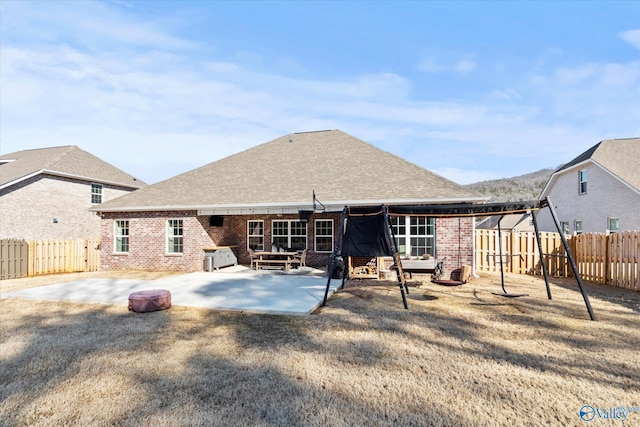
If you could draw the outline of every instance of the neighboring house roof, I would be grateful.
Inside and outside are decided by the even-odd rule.
[[[520,231],[529,231],[534,229],[533,225],[530,224],[531,216],[525,213],[526,214],[521,214],[505,215],[500,222],[500,226],[501,230],[512,230],[517,229]],[[501,217],[499,216],[491,216],[480,222],[476,225],[476,229],[497,230],[499,221]]]
[[[603,140],[558,169],[551,177],[542,193],[543,196],[547,194],[551,184],[556,176],[574,168],[578,168],[588,162],[592,162],[605,170],[628,186],[640,192],[640,168],[638,168],[638,159],[640,159],[640,138],[626,138],[622,139]]]
[[[404,204],[416,203],[479,202],[487,199],[455,183],[339,130],[330,130],[289,134],[220,160],[94,207],[94,211],[130,211],[180,209],[201,209],[201,214],[280,213],[294,212],[312,207],[312,195],[314,191],[319,201],[326,207],[342,209],[344,205],[389,203]]]
[[[37,175],[46,174],[78,179],[98,183],[115,185],[135,189],[144,187],[146,184],[108,163],[74,145],[26,150],[0,155],[0,189],[5,188]]]

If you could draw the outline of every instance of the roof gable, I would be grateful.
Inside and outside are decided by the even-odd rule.
[[[512,230],[517,228],[526,221],[527,221],[532,217],[527,213],[522,214],[512,214],[501,216],[491,216],[480,222],[476,226],[477,229],[481,229],[492,230],[498,228],[498,222],[500,222],[500,226],[502,230]],[[529,229],[528,223],[524,223],[526,229]]]
[[[604,169],[621,181],[640,192],[640,168],[638,168],[637,163],[640,158],[640,138],[626,138],[620,139],[603,140],[558,169],[551,177],[542,193],[543,196],[547,194],[552,184],[556,177],[585,162],[591,162]]]
[[[436,201],[480,201],[485,199],[455,183],[339,130],[331,130],[290,134],[214,162],[106,203],[100,206],[99,210],[184,209],[197,209],[215,206],[277,206],[311,204],[313,190],[323,204],[364,201],[405,201],[413,203],[423,200]]]
[[[640,159],[640,138],[629,138],[625,139],[607,140],[600,143],[598,148],[592,156],[592,159],[621,180],[636,189],[640,191],[640,169],[637,164]]]
[[[18,151],[0,156],[0,187],[6,187],[32,176],[42,173],[71,177],[103,183],[108,183],[129,188],[139,188],[145,186],[146,184],[108,163],[74,145]]]
[[[597,150],[601,143],[598,143],[581,154],[569,162],[561,166],[556,172],[556,173],[570,168],[585,161],[590,159],[595,152]]]

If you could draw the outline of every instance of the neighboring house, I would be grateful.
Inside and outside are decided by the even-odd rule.
[[[512,232],[531,232],[535,231],[530,214],[511,214],[509,215],[505,215],[500,222],[500,227],[501,231]],[[492,216],[485,219],[476,224],[476,229],[494,230],[498,230],[498,222],[501,217],[497,214],[496,216]]]
[[[554,172],[543,191],[540,198],[549,197],[552,202],[565,234],[579,234],[585,232],[613,232],[629,230],[640,230],[640,138],[603,140]],[[540,231],[557,231],[551,216],[546,210],[538,216]]]
[[[47,239],[68,239],[95,238],[100,236],[100,217],[94,212],[90,212],[88,208],[131,192],[146,185],[142,182],[76,146],[61,146],[48,148],[18,151],[0,156],[0,238],[15,238],[32,240]]]
[[[290,134],[169,179],[91,209],[102,215],[102,268],[108,270],[130,269],[194,271],[203,269],[204,248],[231,246],[241,264],[250,264],[249,250],[271,250],[272,243],[293,250],[307,249],[307,266],[325,266],[334,248],[341,212],[345,206],[386,204],[401,205],[481,202],[487,200],[455,183],[338,130]],[[473,265],[473,218],[458,220],[415,217],[393,218],[393,227],[400,246],[404,252],[416,257],[427,253],[448,258],[449,263]],[[314,191],[317,198],[315,212],[305,222],[298,211],[312,209]]]

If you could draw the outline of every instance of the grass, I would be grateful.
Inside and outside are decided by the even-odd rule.
[[[447,287],[412,282],[408,299],[410,310],[404,310],[397,286],[390,282],[351,281],[312,316],[300,317],[244,314],[178,307],[165,311],[145,314],[128,313],[126,306],[42,302],[16,299],[0,299],[0,425],[254,425],[265,426],[298,425],[366,426],[385,425],[507,426],[518,425],[585,425],[577,413],[584,404],[600,408],[640,406],[640,293],[586,284],[598,322],[591,322],[575,283],[554,280],[552,301],[547,300],[543,280],[527,276],[506,275],[508,291],[530,293],[530,297],[507,299],[491,294],[500,290],[499,276],[486,274],[463,287]],[[630,413],[626,425],[640,424],[640,413]],[[3,291],[22,287],[17,281],[5,281]]]

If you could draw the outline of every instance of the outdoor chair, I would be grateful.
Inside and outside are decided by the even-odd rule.
[[[305,267],[306,265],[306,261],[307,249],[303,249],[302,253],[295,255],[291,261],[291,266],[295,268],[300,267]]]
[[[259,257],[252,248],[248,248],[251,264],[251,268],[257,270],[257,261],[259,258]]]

